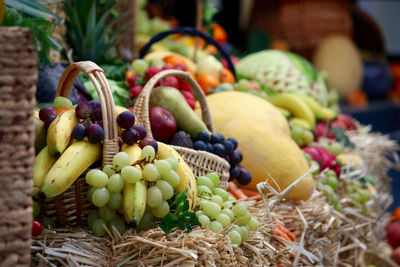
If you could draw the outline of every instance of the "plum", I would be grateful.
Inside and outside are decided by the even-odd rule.
[[[399,247],[400,245],[400,221],[395,220],[388,223],[385,228],[386,232],[386,237],[388,242],[391,246],[393,248]]]

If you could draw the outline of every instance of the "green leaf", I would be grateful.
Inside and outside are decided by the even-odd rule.
[[[217,12],[217,10],[212,4],[208,3],[204,6],[203,13],[203,19],[206,24],[207,24],[211,23],[214,16]]]
[[[335,135],[338,142],[342,142],[343,143],[345,147],[349,147],[354,148],[355,146],[349,139],[345,134],[344,130],[342,129],[337,128],[333,128],[332,130],[331,128],[331,132]]]

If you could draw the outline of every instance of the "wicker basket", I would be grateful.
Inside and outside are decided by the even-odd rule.
[[[73,82],[82,70],[94,85],[100,101],[101,105],[105,138],[103,144],[103,150],[102,165],[112,164],[112,159],[115,154],[119,152],[118,135],[115,112],[115,106],[110,88],[102,69],[92,62],[88,61],[72,63],[65,71],[60,79],[56,94],[56,96],[60,96],[69,97]],[[80,177],[64,193],[56,197],[44,200],[40,200],[41,212],[46,216],[55,218],[60,226],[70,225],[71,226],[78,226],[85,222],[90,211],[91,204],[87,198],[87,192],[89,188],[85,181],[84,177]]]
[[[1,179],[0,197],[1,201],[0,208],[0,266],[28,266],[30,262],[31,228],[32,222],[32,207],[33,167],[35,154],[34,149],[34,119],[33,112],[36,102],[35,98],[37,78],[37,56],[35,46],[31,39],[29,29],[17,27],[0,27],[0,167]]]
[[[214,133],[214,128],[205,96],[202,90],[195,80],[186,72],[177,70],[166,70],[158,73],[149,80],[138,97],[134,106],[133,110],[139,121],[146,128],[148,137],[152,137],[149,115],[149,104],[151,92],[158,81],[169,76],[176,76],[186,81],[192,88],[196,97],[199,101],[202,112],[202,119],[210,131]],[[226,160],[208,152],[204,151],[198,151],[188,148],[175,146],[171,146],[178,151],[185,161],[191,168],[195,176],[201,176],[213,171],[218,173],[221,178],[219,186],[226,189],[228,184],[230,165]]]

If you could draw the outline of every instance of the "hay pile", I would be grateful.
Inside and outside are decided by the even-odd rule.
[[[227,236],[196,228],[188,234],[181,230],[175,230],[166,235],[157,227],[138,234],[132,229],[122,236],[115,230],[106,238],[93,237],[89,232],[79,229],[58,229],[54,231],[48,231],[33,241],[32,250],[33,264],[40,266],[244,266],[315,266],[357,266],[357,260],[361,250],[372,249],[378,252],[384,252],[387,246],[382,242],[386,220],[385,214],[392,201],[389,179],[386,174],[390,168],[398,167],[398,160],[396,154],[398,147],[396,143],[381,135],[370,133],[369,127],[360,127],[358,132],[346,133],[356,147],[351,153],[361,158],[363,163],[359,170],[351,171],[347,165],[343,167],[342,183],[346,183],[346,179],[356,179],[372,172],[377,179],[376,191],[371,200],[366,203],[366,208],[355,205],[340,186],[337,191],[343,208],[342,212],[335,211],[321,190],[317,188],[310,200],[300,203],[286,202],[282,201],[286,192],[268,192],[268,184],[261,185],[265,198],[261,202],[251,198],[242,201],[248,205],[250,213],[257,218],[260,224],[260,230],[251,234],[248,241],[240,247],[231,244]],[[274,220],[279,220],[297,236],[296,242],[291,242],[274,235],[272,229]],[[315,178],[322,179],[324,172]]]

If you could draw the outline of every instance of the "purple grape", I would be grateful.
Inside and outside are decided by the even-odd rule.
[[[76,108],[75,109],[75,113],[77,118],[82,119],[87,119],[92,117],[93,111],[89,103],[85,102],[83,103],[78,104]]]
[[[148,145],[153,146],[153,147],[155,150],[156,153],[158,150],[158,145],[156,140],[152,138],[146,137],[142,140],[141,140],[140,144],[139,144],[142,149],[146,146]]]
[[[214,149],[212,144],[210,143],[206,143],[206,151],[212,153],[214,153]]]
[[[241,162],[243,158],[243,157],[242,153],[238,150],[234,150],[231,154],[230,157],[230,161],[231,165],[235,165]]]
[[[237,149],[238,145],[238,141],[234,138],[228,138],[227,140],[231,142],[232,142],[233,146],[234,146],[234,150]]]
[[[96,121],[100,121],[102,120],[102,116],[101,105],[99,100],[92,100],[87,103],[89,103],[91,107],[93,112],[93,116]]]
[[[237,178],[237,182],[242,185],[246,185],[250,183],[252,178],[250,172],[242,166],[239,166],[240,172],[239,176]]]
[[[235,179],[239,177],[240,173],[240,169],[238,165],[234,165],[236,166],[231,167],[230,172],[230,179]]]
[[[45,107],[41,109],[40,108],[39,114],[39,118],[44,122],[50,117],[48,116],[54,115],[52,116],[57,116],[58,114],[55,108],[53,107]]]
[[[193,143],[193,148],[196,150],[206,150],[206,144],[202,141],[197,141]]]
[[[85,119],[87,120],[84,120],[81,122],[86,128],[93,124],[91,120],[89,119]]]
[[[87,132],[86,129],[85,125],[81,123],[79,123],[73,128],[71,136],[75,139],[77,140],[81,140],[85,137]]]
[[[204,142],[207,143],[210,141],[210,136],[208,132],[206,131],[203,131],[199,132],[195,140],[199,140]]]
[[[226,153],[226,149],[225,149],[224,145],[223,145],[219,143],[213,145],[214,150],[214,154],[218,155],[220,157],[224,157]]]
[[[135,122],[135,118],[134,114],[130,111],[125,111],[121,113],[120,113],[118,117],[117,118],[117,123],[119,126],[120,127],[124,129],[128,129],[132,127],[133,126]]]
[[[234,150],[234,146],[232,142],[228,140],[225,140],[221,143],[223,144],[225,148],[227,153],[232,153]]]
[[[103,120],[101,120],[96,123],[99,125],[104,129]]]
[[[86,128],[88,138],[91,143],[100,143],[103,139],[104,141],[104,131],[99,124],[92,124]]]
[[[44,127],[47,129],[54,120],[56,119],[57,115],[51,114],[52,115],[48,115],[46,119],[42,122],[44,122]]]
[[[135,143],[139,140],[139,135],[138,131],[137,131],[133,129],[126,129],[128,130],[124,130],[121,137],[122,137],[123,142],[129,145],[133,145]]]
[[[139,140],[141,140],[145,138],[147,134],[147,132],[146,128],[142,125],[135,125],[131,127],[131,129],[136,130],[139,134]]]
[[[211,134],[211,139],[210,139],[212,144],[220,143],[226,138],[221,134]]]
[[[230,154],[226,154],[224,157],[224,159],[228,162],[230,162]]]

